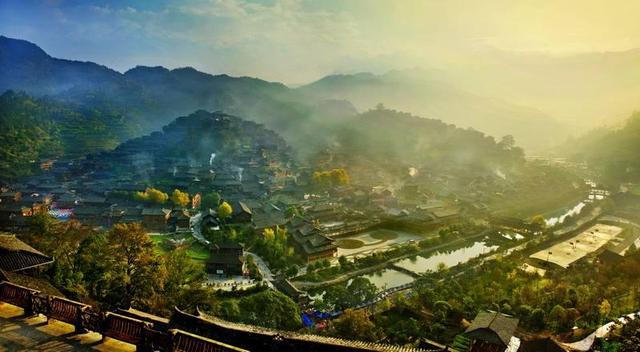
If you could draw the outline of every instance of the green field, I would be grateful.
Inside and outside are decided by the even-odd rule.
[[[189,235],[185,238],[188,238],[187,243],[191,242],[191,246],[187,244],[187,253],[192,260],[203,263],[209,258],[209,249],[204,245],[196,241]],[[154,244],[154,250],[156,254],[160,255],[164,255],[171,251],[173,247],[170,243],[168,239],[177,238],[177,239],[186,237],[184,236],[177,236],[167,235],[165,236],[150,236]]]

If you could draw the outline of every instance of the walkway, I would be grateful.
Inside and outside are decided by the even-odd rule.
[[[615,321],[610,322],[601,326],[595,331],[582,340],[576,342],[570,343],[564,343],[563,345],[568,348],[574,351],[589,351],[596,340],[602,338],[606,337],[615,326],[617,321],[623,325],[632,320],[636,319],[640,313],[640,312],[628,314],[619,318]]]
[[[202,213],[199,213],[190,218],[190,229],[191,227],[193,237],[200,242],[207,245],[209,244],[209,241],[205,239],[201,233],[201,228],[200,224],[202,217]]]
[[[135,351],[135,346],[112,339],[107,339],[101,343],[101,334],[95,333],[75,334],[72,325],[52,320],[47,324],[46,317],[42,316],[25,317],[21,308],[4,303],[0,303],[0,351],[44,351],[48,352],[69,351]]]
[[[245,251],[245,254],[252,257],[262,276],[264,280],[268,281],[272,281],[274,280],[274,276],[262,258],[256,254],[251,252]]]

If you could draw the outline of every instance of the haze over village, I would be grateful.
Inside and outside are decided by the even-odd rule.
[[[6,1],[0,4],[0,351],[333,351],[640,352],[640,184],[640,74],[640,3],[585,1],[313,1],[306,0]]]

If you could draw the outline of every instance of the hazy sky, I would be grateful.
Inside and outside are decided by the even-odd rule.
[[[640,47],[640,0],[389,0],[385,1],[363,0],[267,0],[263,1],[221,0],[178,1],[172,0],[128,1],[57,1],[1,0],[0,5],[0,34],[33,41],[55,57],[94,61],[122,71],[139,64],[173,67],[192,66],[207,72],[254,76],[293,84],[311,81],[330,73],[368,70],[378,72],[396,68],[425,67],[471,63],[475,51],[493,48],[509,51],[533,51],[561,55],[581,52],[626,50]]]

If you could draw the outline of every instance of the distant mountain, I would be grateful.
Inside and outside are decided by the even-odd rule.
[[[299,153],[311,152],[329,140],[327,133],[333,125],[353,117],[358,110],[362,111],[381,103],[393,108],[479,130],[498,137],[509,134],[514,135],[518,144],[529,148],[536,148],[549,144],[565,134],[565,128],[539,111],[472,94],[434,79],[414,77],[412,72],[396,71],[383,75],[364,74],[327,77],[309,85],[296,89],[291,89],[280,83],[269,82],[255,78],[207,74],[188,67],[170,70],[162,67],[137,66],[123,74],[92,62],[82,62],[52,58],[33,43],[0,36],[0,91],[11,89],[39,97],[45,96],[59,100],[125,116],[129,125],[143,132],[158,129],[176,116],[185,115],[199,109],[214,111],[220,110],[262,123],[282,134]]]
[[[381,103],[390,108],[411,112],[420,116],[438,119],[464,127],[471,127],[495,136],[514,135],[518,144],[533,149],[556,143],[566,136],[564,126],[542,112],[534,109],[515,105],[499,100],[471,94],[439,80],[423,75],[424,71],[392,71],[383,75],[364,73],[349,75],[337,75],[329,76],[297,89],[303,94],[314,99],[330,99],[341,98],[351,101],[358,109],[363,110]]]
[[[529,52],[508,52],[497,49],[485,48],[478,49],[473,58],[473,64],[421,73],[453,84],[471,92],[481,92],[484,96],[498,97],[513,103],[526,106],[533,106],[549,114],[559,121],[567,123],[572,129],[572,133],[577,134],[607,123],[617,124],[625,119],[634,111],[640,109],[640,49],[610,52],[593,52],[574,54],[556,54]]]
[[[128,88],[127,83],[119,72],[91,62],[83,62],[59,59],[51,57],[36,45],[27,41],[8,38],[0,35],[0,92],[10,89],[25,91],[33,95],[55,95],[68,90],[91,90],[104,89],[114,90]]]
[[[189,67],[170,70],[162,67],[151,67],[139,66],[122,74],[97,64],[52,58],[33,43],[0,36],[0,92],[9,89],[26,92],[37,97],[45,96],[67,102],[127,116],[129,124],[143,131],[154,131],[177,116],[188,114],[199,109],[214,111],[220,110],[266,124],[270,128],[278,130],[302,151],[309,146],[310,134],[317,134],[317,128],[311,125],[313,121],[324,122],[345,117],[357,113],[348,102],[313,100],[304,99],[295,91],[280,83],[274,83],[254,78],[206,74]]]

